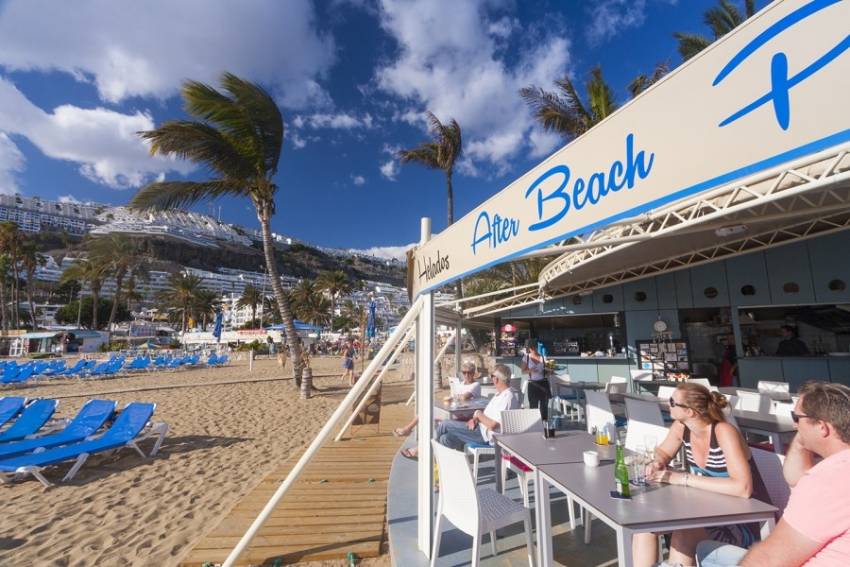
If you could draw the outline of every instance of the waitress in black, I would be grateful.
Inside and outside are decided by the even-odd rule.
[[[552,397],[549,383],[545,376],[545,358],[538,352],[536,339],[532,338],[527,341],[525,352],[522,362],[522,370],[528,373],[528,388],[527,392],[529,401],[530,408],[539,408],[542,420],[545,424],[548,419],[548,409],[549,401]]]

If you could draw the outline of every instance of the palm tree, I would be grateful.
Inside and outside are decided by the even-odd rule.
[[[225,72],[221,80],[224,93],[200,82],[190,81],[184,83],[182,94],[187,112],[195,117],[197,121],[178,120],[166,122],[157,129],[139,133],[150,145],[150,153],[178,157],[200,163],[213,173],[213,178],[206,181],[159,181],[142,188],[131,201],[131,207],[137,209],[167,209],[188,205],[204,199],[213,199],[224,195],[247,197],[253,204],[261,227],[266,266],[285,331],[292,360],[295,386],[300,387],[302,366],[301,343],[294,326],[292,313],[278,273],[270,225],[275,209],[275,195],[277,186],[272,179],[277,172],[284,132],[283,118],[271,95],[257,85]]]
[[[453,224],[453,188],[452,183],[453,171],[456,160],[462,155],[462,139],[460,125],[453,119],[445,126],[432,112],[427,112],[430,132],[433,138],[429,141],[420,143],[416,148],[398,151],[398,158],[403,163],[415,162],[431,169],[439,169],[443,171],[446,177],[447,189],[447,209],[449,226]]]
[[[276,301],[275,297],[263,297],[263,311],[261,323],[264,323],[268,318],[268,322],[276,325],[281,323]]]
[[[746,20],[755,14],[755,0],[744,0],[745,17],[743,16],[736,5],[729,0],[720,0],[718,6],[711,8],[705,12],[703,21],[711,30],[714,38],[710,39],[702,35],[677,32],[673,34],[678,41],[678,49],[680,54],[685,61],[697,54],[721,37],[727,34]]]
[[[12,221],[4,221],[0,223],[0,250],[10,256],[12,273],[11,288],[10,292],[12,305],[11,314],[15,326],[19,325],[20,320],[19,313],[19,295],[18,291],[19,281],[19,256],[20,252],[21,236],[16,223]]]
[[[106,328],[107,334],[107,343],[111,338],[111,332],[118,310],[118,306],[121,300],[121,295],[124,291],[125,278],[132,272],[138,272],[146,262],[146,258],[141,252],[136,242],[123,234],[113,233],[107,236],[94,239],[89,242],[89,255],[104,265],[108,276],[112,277],[115,282],[115,293],[113,297],[109,318]]]
[[[565,77],[554,82],[560,92],[553,94],[533,85],[520,89],[520,95],[532,110],[535,117],[545,130],[555,132],[563,136],[566,141],[577,138],[611,114],[618,108],[612,90],[603,78],[601,67],[597,66],[591,72],[591,77],[586,86],[587,96],[587,106],[582,101],[571,80]]]
[[[87,283],[92,297],[92,318],[91,329],[96,330],[98,327],[98,309],[100,297],[100,293],[105,279],[108,273],[108,265],[103,262],[102,258],[94,257],[85,258],[79,259],[63,271],[60,281],[64,281],[74,280]]]
[[[632,98],[634,98],[665,76],[669,71],[669,67],[667,63],[663,62],[657,64],[651,75],[640,74],[628,85],[628,89],[630,92]]]
[[[352,286],[346,274],[341,270],[325,271],[319,274],[316,280],[316,284],[319,289],[326,291],[330,295],[331,307],[331,331],[333,331],[333,319],[336,314],[336,300],[342,294],[349,294],[352,290]]]
[[[208,318],[213,317],[220,302],[218,294],[212,290],[204,289],[199,289],[195,296],[190,309],[191,314],[194,319],[201,322],[201,327],[202,331],[206,331]]]
[[[7,316],[6,303],[6,289],[9,282],[10,271],[12,262],[11,258],[8,254],[2,253],[0,256],[0,317],[2,317],[2,327],[4,331],[9,331],[9,317]]]
[[[256,315],[258,305],[262,303],[263,299],[261,291],[253,285],[247,285],[237,303],[237,307],[241,308],[250,307],[252,315],[251,324],[255,326],[257,318]]]
[[[36,243],[31,240],[25,240],[20,249],[20,256],[21,262],[26,278],[26,291],[33,328],[34,331],[37,327],[36,314],[33,300],[32,287],[35,273],[38,267],[46,265],[46,259],[38,252]]]
[[[198,294],[201,289],[202,279],[197,276],[185,274],[181,273],[172,274],[169,278],[169,282],[170,289],[162,292],[161,297],[168,305],[174,309],[181,311],[181,331],[185,333],[187,329],[187,325],[188,317],[197,299]]]

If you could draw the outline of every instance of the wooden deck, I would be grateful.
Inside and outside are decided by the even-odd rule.
[[[280,558],[284,564],[315,560],[344,559],[349,551],[362,558],[379,556],[386,538],[386,499],[389,474],[393,458],[403,440],[392,436],[392,429],[408,422],[413,414],[413,408],[403,405],[412,390],[412,384],[384,385],[380,424],[353,427],[354,437],[335,443],[331,439],[318,452],[287,495],[283,499],[239,561],[239,565],[272,565]],[[183,559],[180,565],[196,567],[206,562],[222,563],[301,455],[300,450],[266,478],[225,516],[218,526],[201,539]]]

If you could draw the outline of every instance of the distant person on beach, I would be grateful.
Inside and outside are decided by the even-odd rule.
[[[267,337],[268,350],[269,358],[272,358],[275,354],[275,344],[273,339],[269,334]]]
[[[347,379],[349,386],[353,386],[355,382],[354,375],[354,360],[356,353],[352,339],[348,339],[342,350],[343,361],[342,365],[344,369],[344,373],[342,377],[343,381]]]

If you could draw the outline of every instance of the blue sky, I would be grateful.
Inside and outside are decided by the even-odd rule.
[[[276,97],[285,115],[286,137],[277,181],[280,187],[273,230],[320,245],[361,249],[405,246],[418,238],[420,216],[432,216],[435,233],[446,227],[446,199],[443,173],[412,165],[400,166],[393,157],[396,149],[413,147],[427,137],[423,111],[432,110],[441,120],[458,119],[464,135],[464,157],[455,174],[455,218],[459,218],[562,145],[559,139],[536,126],[516,91],[530,84],[551,88],[553,81],[566,75],[582,85],[593,67],[599,64],[620,101],[627,100],[627,85],[638,73],[650,73],[657,63],[680,64],[673,31],[706,32],[701,16],[716,0],[574,0],[522,2],[518,0],[341,0],[320,2],[263,0],[100,1],[0,0],[0,192],[123,204],[143,185],[159,177],[201,179],[205,173],[187,163],[151,158],[135,133],[183,115],[178,94],[181,81],[190,78],[212,83],[226,70],[261,83]],[[215,203],[225,221],[258,226],[248,201],[224,199]]]

